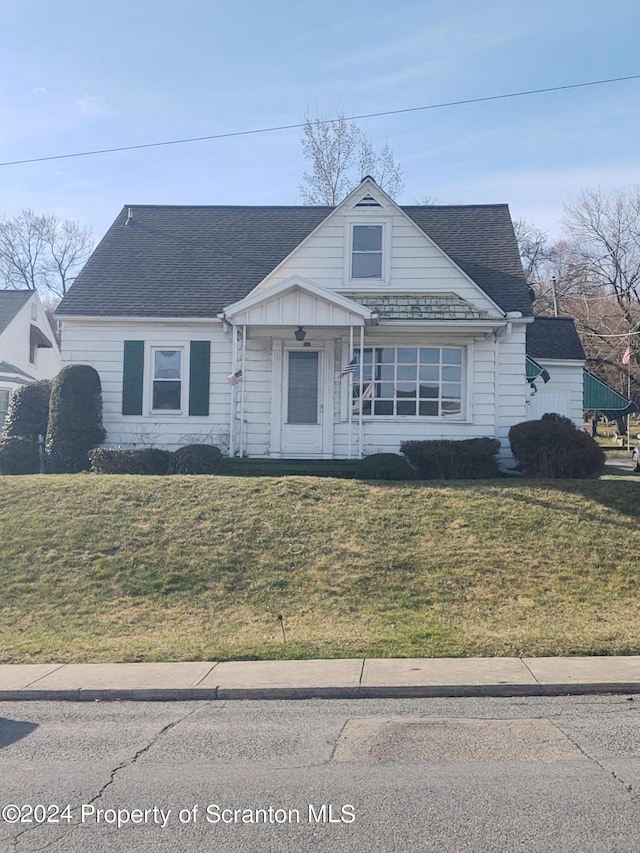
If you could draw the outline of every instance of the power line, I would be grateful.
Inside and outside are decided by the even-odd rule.
[[[167,146],[253,135],[303,128],[305,123],[300,123],[224,133],[141,144],[99,149],[79,152],[2,162],[0,167],[82,157]],[[621,77],[509,93],[426,105],[345,117],[345,121],[351,121],[466,105],[534,95],[640,79],[640,74]],[[330,124],[335,119],[313,121],[313,124]]]

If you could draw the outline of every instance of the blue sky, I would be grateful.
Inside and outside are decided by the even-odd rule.
[[[640,73],[638,0],[527,0],[394,0],[323,0],[317,3],[196,0],[109,0],[99,5],[80,0],[5,0],[0,38],[0,162],[297,123],[312,115],[345,109],[348,114],[365,114]],[[524,217],[554,234],[559,232],[563,204],[583,189],[600,187],[612,191],[640,184],[640,80],[512,99],[374,118],[361,122],[375,146],[388,142],[403,169],[405,189],[398,201],[412,205],[429,196],[445,203],[509,203],[513,217]],[[79,220],[101,236],[124,204],[300,204],[299,185],[305,166],[298,129],[273,133],[80,158],[0,167],[0,212],[11,216],[26,208]]]

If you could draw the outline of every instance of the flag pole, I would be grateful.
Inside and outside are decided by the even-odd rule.
[[[627,365],[627,398],[630,402],[631,376],[631,363],[633,355],[633,351],[631,345],[631,332],[629,336],[628,348],[629,352],[629,359]],[[631,445],[630,433],[631,423],[631,412],[629,411],[627,415],[627,449],[630,453]]]

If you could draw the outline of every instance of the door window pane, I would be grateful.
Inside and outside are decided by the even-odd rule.
[[[296,352],[289,352],[288,398],[287,421],[290,424],[318,424],[318,352]]]

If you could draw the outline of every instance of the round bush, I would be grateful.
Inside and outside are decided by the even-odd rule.
[[[7,475],[35,474],[40,472],[40,456],[37,442],[21,436],[11,436],[0,441],[0,474]]]
[[[88,451],[104,441],[105,432],[102,426],[102,403],[100,379],[96,370],[89,365],[69,365],[61,370],[52,382],[48,429],[46,442],[47,464],[48,470],[53,473],[73,473],[89,469]]]
[[[576,429],[573,423],[568,424],[561,421],[548,419],[521,422],[515,425],[509,430],[509,438],[513,454],[519,463],[525,476],[531,477],[584,479],[598,477],[602,472],[606,458],[604,452],[593,438],[581,430]]]
[[[4,427],[4,433],[6,437],[22,436],[37,442],[39,435],[46,436],[47,430],[51,390],[51,380],[39,380],[24,385],[13,392],[10,403]]]
[[[156,448],[126,449],[115,449],[93,448],[88,454],[91,465],[91,472],[99,474],[164,475],[169,474],[174,455],[169,451]]]
[[[416,473],[405,457],[395,453],[377,453],[363,458],[357,463],[356,476],[360,479],[385,480],[410,480],[415,479]]]
[[[415,440],[402,442],[400,449],[417,471],[420,479],[485,479],[499,476],[499,471],[496,455],[501,445],[497,439],[482,437],[462,440],[441,439],[433,440]]]
[[[200,444],[194,444],[181,447],[173,453],[173,457],[171,469],[174,474],[217,474],[222,471],[225,461],[221,452],[216,446]]]

